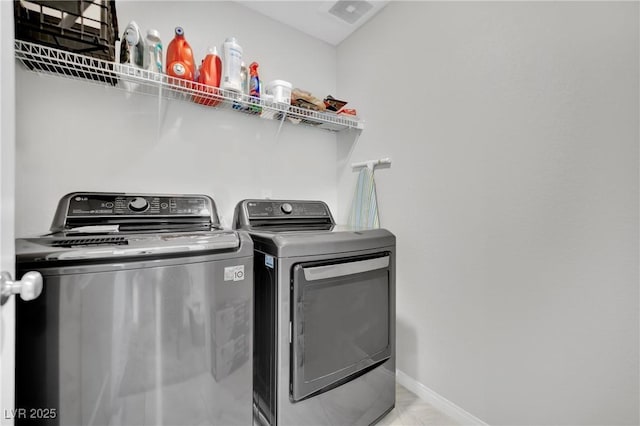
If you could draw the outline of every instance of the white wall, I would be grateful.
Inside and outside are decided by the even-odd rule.
[[[16,220],[17,236],[46,231],[59,196],[74,190],[201,192],[214,196],[228,224],[235,201],[271,191],[273,197],[325,198],[346,219],[355,176],[347,166],[350,162],[390,156],[394,166],[376,172],[382,224],[398,235],[398,368],[490,424],[638,424],[638,414],[638,79],[638,3],[438,3],[394,2],[342,44],[336,49],[234,4],[223,2],[119,2],[118,7],[121,29],[131,19],[160,31],[167,46],[175,25],[182,25],[199,61],[209,43],[220,44],[227,35],[236,35],[249,59],[259,61],[263,80],[281,78],[320,95],[331,93],[350,102],[368,122],[360,140],[340,136],[337,149],[334,134],[286,125],[276,141],[276,124],[229,112],[176,102],[170,104],[158,138],[155,99],[128,96],[121,91],[17,71],[17,155]]]
[[[390,156],[394,165],[376,172],[381,222],[398,236],[397,315],[398,369],[490,424],[639,424],[638,218],[639,70],[639,3],[594,2],[393,2],[338,47],[338,94],[351,102],[367,120],[367,127],[357,144],[339,144],[339,205],[348,207],[356,175],[345,164]]]
[[[32,74],[17,65],[17,142],[16,235],[21,236],[45,232],[48,228],[58,199],[67,192],[78,190],[130,191],[209,194],[215,199],[225,224],[230,225],[234,204],[243,198],[254,197],[323,199],[336,209],[336,136],[330,132],[285,124],[277,140],[278,123],[244,115],[233,111],[214,110],[198,105],[174,101],[170,102],[158,133],[157,98],[133,96],[123,91],[82,82]],[[199,64],[209,45],[220,46],[227,36],[234,35],[243,48],[246,62],[258,61],[262,80],[284,79],[319,96],[336,92],[336,51],[334,47],[289,28],[239,5],[229,2],[145,2],[117,1],[120,33],[132,18],[145,30],[152,27],[160,31],[166,50],[176,25],[182,25]]]

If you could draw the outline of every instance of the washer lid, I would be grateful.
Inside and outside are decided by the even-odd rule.
[[[38,262],[72,260],[106,259],[129,257],[141,257],[194,254],[199,254],[203,252],[237,250],[241,244],[239,234],[233,231],[214,231],[210,232],[192,232],[149,234],[136,234],[104,235],[73,237],[62,237],[53,236],[47,237],[16,239],[16,253],[18,262]]]
[[[389,231],[385,229],[357,229],[339,226],[329,231],[304,231],[276,232],[249,230],[256,249],[277,257],[291,257],[347,253],[369,250],[394,248],[396,243],[395,236]]]

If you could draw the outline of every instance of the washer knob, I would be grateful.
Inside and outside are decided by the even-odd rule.
[[[134,198],[130,201],[128,206],[131,211],[138,212],[142,212],[148,209],[149,205],[148,201],[144,198],[140,197],[135,197],[137,198]]]
[[[293,209],[292,205],[288,203],[285,203],[281,205],[281,211],[286,214],[290,214],[293,210]]]

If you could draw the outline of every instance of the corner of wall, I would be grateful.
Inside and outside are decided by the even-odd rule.
[[[433,390],[409,376],[400,370],[396,370],[396,376],[397,382],[415,394],[421,399],[453,419],[457,422],[463,425],[484,426],[488,426],[488,424],[465,410],[442,396]]]

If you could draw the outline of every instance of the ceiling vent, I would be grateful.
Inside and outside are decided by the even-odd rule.
[[[373,8],[372,4],[366,1],[360,0],[339,0],[329,9],[329,13],[350,24],[354,24],[356,22],[366,14]]]

